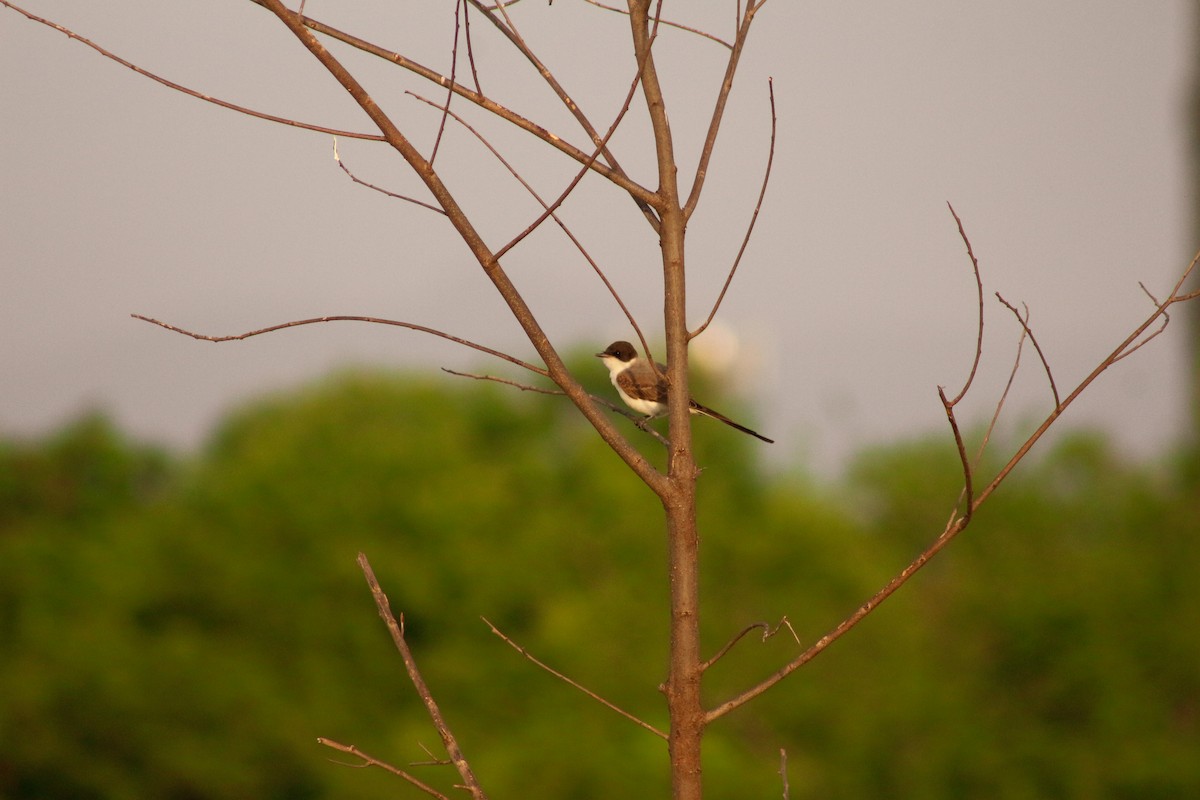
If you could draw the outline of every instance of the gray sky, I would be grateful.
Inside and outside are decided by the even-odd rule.
[[[736,251],[757,194],[769,134],[766,78],[773,75],[779,118],[775,171],[756,233],[708,345],[735,336],[757,396],[743,396],[751,425],[776,439],[771,456],[829,472],[861,445],[946,427],[935,387],[961,385],[974,350],[975,293],[965,252],[945,203],[955,204],[983,266],[988,298],[984,364],[965,418],[988,416],[1010,367],[1019,329],[991,292],[1031,306],[1034,327],[1064,395],[1150,311],[1138,280],[1161,296],[1190,259],[1184,130],[1192,20],[1186,2],[845,3],[771,0],[756,20],[700,208],[689,226],[689,300],[694,320],[703,319]],[[368,314],[427,324],[530,359],[534,356],[497,296],[442,217],[353,185],[335,166],[330,137],[255,120],[168,90],[9,10],[0,11],[0,429],[9,434],[42,433],[89,407],[102,406],[138,436],[185,445],[197,444],[220,414],[247,397],[290,387],[349,362],[417,369],[498,367],[446,342],[397,329],[353,324],[314,326],[223,346],[196,342],[129,319],[135,311],[210,333],[230,333],[320,314]],[[26,0],[23,4],[158,74],[214,96],[279,115],[369,132],[364,117],[271,15],[244,0],[186,4],[120,0],[97,4]],[[521,30],[596,124],[605,128],[623,98],[633,71],[623,18],[573,1],[527,2],[512,9]],[[1184,422],[1183,337],[1177,328],[1110,373],[1067,413],[1067,424],[1102,424],[1134,455],[1158,453]],[[602,346],[631,332],[595,277],[558,231],[548,225],[505,259],[511,276],[560,345]],[[563,213],[652,336],[661,332],[661,278],[653,236],[626,196],[590,177]],[[308,1],[306,13],[448,72],[452,3]],[[493,246],[525,227],[539,209],[467,133],[451,127],[437,165]],[[725,49],[688,34],[664,31],[657,46],[686,189],[724,63]],[[471,27],[484,91],[578,145],[586,140],[540,82],[484,22]],[[335,48],[426,153],[438,115],[402,92],[438,93],[393,67]],[[461,102],[464,112],[546,196],[555,196],[575,172],[573,164]],[[340,140],[338,149],[356,175],[399,192],[422,193],[413,175],[384,145]],[[1049,393],[1033,352],[1027,350],[1005,430],[1027,432],[1049,409]],[[638,104],[612,145],[628,172],[653,186],[644,114]],[[734,12],[724,4],[666,3],[667,14],[728,36]]]

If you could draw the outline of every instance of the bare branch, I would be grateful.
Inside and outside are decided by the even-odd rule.
[[[455,376],[476,380],[500,383],[525,391],[554,396],[565,396],[565,392],[560,389],[549,389],[520,383],[513,380],[491,375],[468,373],[442,367],[442,371]]]
[[[968,255],[972,263],[973,271],[977,289],[978,305],[977,340],[975,354],[969,374],[960,392],[948,405],[955,406],[966,395],[974,379],[981,359],[984,328],[984,313],[983,290],[979,264],[961,220],[952,206],[948,201],[947,205],[956,223],[960,236],[966,247]]]
[[[508,15],[505,2],[497,2],[494,8],[500,12],[500,17],[478,0],[466,0],[491,22],[533,66],[590,138],[614,173],[625,177],[625,172],[607,146],[607,137],[601,137],[588,118],[548,68],[527,44]],[[659,216],[654,209],[655,198],[630,194],[655,232],[659,231]],[[597,163],[593,156],[591,164]]]
[[[768,87],[771,115],[771,131],[767,162],[759,195],[746,232],[724,284],[708,316],[702,325],[689,334],[689,340],[697,337],[711,324],[728,290],[748,244],[756,223],[770,178],[775,150],[777,123],[775,100],[773,90],[773,79],[768,78]]]
[[[240,341],[256,336],[281,330],[305,325],[339,321],[351,321],[396,326],[433,335],[499,358],[514,364],[544,377],[550,377],[548,370],[488,347],[429,327],[401,321],[366,316],[346,315],[337,315],[291,321],[238,334],[226,335],[210,335],[197,333],[159,320],[138,314],[131,314],[131,317],[198,340],[216,342]]]
[[[708,712],[705,721],[710,722],[745,704],[769,689],[818,655],[867,616],[906,582],[968,525],[969,517],[952,515],[942,533],[921,553],[882,588],[831,631],[790,662],[766,679]],[[1092,371],[1051,413],[1017,450],[986,487],[979,491],[972,504],[972,511],[985,502],[1070,404],[1101,374],[1110,367],[1174,304],[1200,298],[1200,290],[1181,294],[1181,289],[1200,261],[1199,252],[1181,275],[1169,296]],[[1023,324],[1023,328],[1028,334],[1028,327]]]
[[[353,182],[393,198],[409,202],[429,210],[445,215],[445,211],[437,206],[403,195],[392,192],[376,185],[362,180],[352,173],[340,158],[336,137],[333,139],[333,156],[338,166]]]
[[[384,141],[384,137],[379,135],[339,130],[264,113],[205,94],[169,80],[134,64],[124,59],[94,42],[57,23],[34,14],[6,0],[0,0],[0,4],[15,11],[30,20],[51,28],[87,46],[107,58],[123,66],[168,88],[215,105],[253,117],[293,127],[342,137],[374,141]]]
[[[474,91],[398,53],[378,46],[358,37],[308,17],[299,17],[299,23],[304,27],[400,67],[440,86],[449,88],[456,94],[534,136],[580,163],[587,161],[587,154],[539,125],[502,105],[485,97],[480,91]],[[622,171],[599,162],[593,162],[592,169],[624,190],[641,203],[649,204],[655,199],[652,192],[631,179]],[[257,5],[272,11],[270,0],[249,0]]]
[[[589,395],[590,399],[595,403],[624,416],[635,424],[639,429],[653,437],[666,447],[670,442],[658,432],[648,426],[644,417],[597,395]],[[476,374],[457,371],[442,367],[443,371],[456,376],[479,380],[495,382],[511,386],[520,390],[549,395],[567,395],[561,390],[554,390],[531,386],[497,376]]]
[[[1118,361],[1132,354],[1147,344],[1152,340],[1165,331],[1170,321],[1170,316],[1164,308],[1163,313],[1163,319],[1161,324],[1157,329],[1135,345],[1118,356],[1114,361]],[[1139,281],[1139,286],[1152,302],[1157,307],[1161,305],[1157,298],[1149,291],[1143,283]]]
[[[1049,364],[1028,323],[1028,311],[1024,320],[1015,307],[1009,303],[997,292],[996,296],[1000,303],[1010,310],[1019,321],[1034,347],[1040,359],[1049,382],[1056,408],[1062,405],[1053,375]]]
[[[667,478],[620,434],[608,418],[592,404],[583,388],[569,371],[530,308],[465,212],[436,171],[341,62],[330,53],[307,27],[305,20],[287,9],[280,0],[253,0],[268,9],[284,24],[348,93],[377,126],[388,142],[404,159],[424,183],[438,203],[447,212],[447,218],[495,288],[545,364],[550,378],[560,386],[601,437],[647,486],[661,496],[667,491]]]
[[[790,796],[790,792],[787,768],[787,758],[786,749],[780,748],[780,766],[779,773],[781,777],[782,785],[782,794],[783,800],[789,800]]]
[[[614,134],[628,112],[640,81],[641,71],[641,64],[639,64],[622,105],[609,128],[587,161],[555,201],[547,206],[544,203],[544,211],[519,234],[509,242],[497,250],[496,257],[501,257],[535,230],[562,204],[587,173],[595,161],[607,147],[608,142]],[[624,310],[624,305],[618,296],[617,300]],[[631,316],[626,312],[636,329]],[[657,224],[657,217],[653,220]]]
[[[964,482],[963,494],[966,502],[964,516],[964,524],[968,523],[973,512],[973,471],[971,463],[967,455],[962,435],[957,422],[954,410],[954,403],[947,399],[944,389],[939,386],[938,393],[951,427],[962,469]]]
[[[1038,428],[1022,445],[980,494],[977,504],[983,501],[997,488],[1068,406],[1098,377],[1130,351],[1147,330],[1166,314],[1170,306],[1200,298],[1200,290],[1184,293],[1180,292],[1200,261],[1200,253],[1197,253],[1175,284],[1169,296],[1090,373],[1076,387],[1051,413]]]
[[[357,765],[348,764],[344,766],[374,766],[385,770],[404,779],[425,793],[440,800],[450,800],[450,798],[424,783],[408,772],[373,757],[353,745],[347,745],[325,738],[317,738],[318,743],[331,748],[354,756],[361,759],[365,763]]]
[[[685,220],[690,218],[698,204],[729,96],[739,61],[750,30],[750,26],[757,11],[762,5],[748,2],[744,13],[741,18],[727,64],[721,87],[718,93],[708,131],[705,138],[690,194],[683,208]]]
[[[539,222],[547,216],[551,217],[577,249],[600,279],[629,322],[643,346],[648,347],[643,331],[607,276],[576,236],[553,210],[563,201],[582,175],[578,176],[557,200],[555,206],[548,205],[540,195],[484,136],[457,114],[449,112],[451,117],[475,136],[546,211],[546,215],[539,218]],[[433,102],[419,95],[409,92],[411,96],[428,104],[437,107]],[[517,238],[497,252],[497,258],[520,239]]]
[[[422,677],[405,639],[403,614],[398,624],[391,611],[389,601],[380,586],[365,554],[360,552],[357,561],[368,583],[380,615],[387,627],[395,645],[402,657],[411,682],[422,700],[450,758],[467,788],[475,800],[486,800],[486,794],[478,782],[455,737],[442,716],[438,706]]]
[[[485,617],[480,618],[488,625],[492,632],[534,664],[595,700],[601,704],[663,739],[667,739],[667,734],[616,705],[541,661],[535,657],[524,647],[516,643],[501,631]]]
[[[799,645],[800,639],[789,621],[785,615],[773,629],[765,622],[759,622],[748,625],[736,634],[721,648],[711,657],[700,665],[700,671],[705,671],[727,654],[735,645],[751,631],[758,629],[763,631],[761,639],[764,642],[773,637],[785,626]]]
[[[732,50],[733,45],[714,35],[702,30],[660,18],[659,22],[662,26],[673,28],[702,37],[721,45],[727,49]],[[627,16],[629,15],[629,10],[607,5],[593,0],[583,0],[587,3],[597,8]]]
[[[474,56],[474,49],[471,34],[471,15],[468,13],[464,15],[464,26],[468,57],[473,82],[476,92],[482,95],[483,91],[480,84],[478,72]]]
[[[896,576],[831,631],[771,676],[733,698],[710,710],[706,715],[706,722],[710,723],[755,698],[813,659],[862,620],[892,594],[965,528],[965,521],[961,518],[952,520],[933,544],[919,555]]]
[[[975,465],[978,466],[982,459],[986,447],[990,440],[1012,386],[1019,367],[1023,350],[1023,345],[1027,335],[1023,329],[1019,338],[1012,368],[1004,389],[997,403],[991,419],[978,449],[975,460]],[[1028,307],[1025,307],[1025,321],[1028,321],[1029,315]]]

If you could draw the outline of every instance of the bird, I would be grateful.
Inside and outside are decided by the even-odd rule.
[[[602,352],[595,354],[608,368],[611,381],[623,402],[633,410],[646,416],[645,422],[663,415],[667,410],[668,386],[664,376],[667,370],[666,365],[658,364],[658,374],[648,362],[640,358],[632,345],[625,341],[615,341]],[[767,443],[774,443],[774,441],[689,398],[691,413],[707,416]]]

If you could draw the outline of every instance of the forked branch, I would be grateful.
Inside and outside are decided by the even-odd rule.
[[[377,134],[360,133],[336,129],[269,114],[214,97],[174,82],[128,61],[87,38],[62,25],[34,14],[6,0],[0,0],[0,4],[15,11],[30,20],[51,28],[85,45],[105,57],[129,69],[166,87],[203,101],[253,117],[289,126],[337,136],[374,141],[384,141],[384,137]]]
[[[639,718],[546,664],[534,656],[525,648],[514,641],[500,630],[485,617],[480,617],[493,633],[535,665],[625,718],[663,739],[667,739],[667,734]]]
[[[391,773],[405,780],[426,794],[439,800],[450,800],[450,798],[417,778],[413,774],[378,759],[366,753],[354,745],[348,745],[321,737],[317,739],[318,743],[360,759],[363,763],[346,766],[373,766]]]
[[[747,247],[760,212],[771,175],[775,151],[777,127],[777,118],[772,79],[768,79],[768,91],[771,115],[770,136],[767,161],[759,194],[745,234],[726,279],[708,316],[702,324],[689,334],[689,340],[697,337],[711,324],[730,286]]]
[[[914,575],[934,556],[967,527],[971,518],[970,513],[953,515],[942,532],[930,545],[883,587],[831,631],[769,677],[738,695],[722,703],[707,713],[706,720],[710,722],[745,704],[765,692],[821,653],[873,611]],[[1199,252],[1180,276],[1167,298],[1107,356],[1052,411],[1039,427],[1025,441],[989,483],[973,499],[968,510],[972,512],[985,502],[1069,405],[1107,369],[1144,343],[1141,339],[1147,330],[1164,318],[1170,306],[1200,297],[1200,289],[1183,293],[1182,288],[1200,262]]]
[[[423,678],[404,637],[404,627],[403,614],[398,623],[391,611],[388,598],[382,590],[365,554],[360,552],[357,560],[370,588],[378,610],[388,629],[392,639],[403,660],[411,682],[422,700],[450,758],[464,784],[475,800],[486,800],[487,796],[476,778],[453,733],[445,721],[437,704]]]
[[[131,314],[131,317],[198,340],[218,343],[244,340],[256,336],[305,325],[339,321],[351,321],[396,326],[433,335],[504,360],[544,377],[550,377],[547,370],[492,348],[429,327],[403,321],[356,315],[336,315],[292,321],[231,335],[213,335],[197,333],[165,322],[139,314]]]

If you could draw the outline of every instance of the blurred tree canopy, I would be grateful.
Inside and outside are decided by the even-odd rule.
[[[655,725],[666,724],[656,686],[664,676],[666,609],[665,547],[657,504],[563,401],[480,383],[349,372],[305,389],[252,403],[229,417],[202,451],[182,458],[132,441],[99,416],[87,416],[44,440],[0,443],[0,798],[357,798],[420,795],[380,770],[347,768],[344,756],[316,744],[318,735],[353,744],[398,766],[428,759],[438,745],[354,562],[366,551],[396,611],[404,612],[417,662],[492,797],[594,798],[667,796],[666,744],[535,667],[486,629],[482,615],[538,657]],[[959,540],[850,635],[783,684],[716,725],[706,741],[707,790],[715,797],[778,797],[778,748],[787,748],[792,798],[1176,798],[1200,793],[1200,524],[1196,471],[1183,464],[1130,465],[1094,436],[1074,435],[1020,469]],[[940,532],[958,491],[958,463],[948,436],[864,452],[845,480],[833,485],[760,465],[758,443],[698,419],[707,644],[713,652],[746,624],[787,619],[806,645],[829,630]],[[800,648],[786,628],[766,642],[753,633],[709,672],[709,702],[717,702],[771,672]],[[452,793],[451,768],[424,765],[418,776]]]

